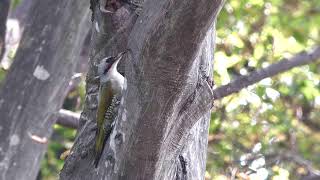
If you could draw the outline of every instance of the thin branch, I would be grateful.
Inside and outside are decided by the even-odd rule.
[[[72,128],[77,129],[79,125],[80,114],[78,113],[73,112],[68,110],[61,109],[57,115],[58,117],[56,123],[62,126]]]
[[[291,162],[304,167],[313,175],[320,176],[320,170],[315,168],[313,165],[312,161],[307,160],[297,153],[289,151],[290,152],[286,151],[287,152],[283,152],[274,154],[265,155],[267,163],[266,165],[270,167],[271,166],[275,163],[278,162]]]
[[[296,115],[299,121],[301,122],[311,130],[314,131],[319,132],[320,130],[320,125],[317,123],[312,121],[312,119],[310,117],[311,112],[313,111],[315,107],[309,104],[305,104],[305,105],[298,107],[296,111]]]
[[[214,99],[220,99],[238,91],[263,79],[286,71],[292,68],[310,63],[315,61],[320,58],[320,47],[317,47],[312,50],[308,52],[302,52],[289,59],[288,60],[284,59],[277,63],[273,64],[266,68],[255,71],[248,75],[239,77],[239,78],[228,84],[220,87],[214,90]],[[73,128],[77,128],[80,115],[77,113],[61,109],[59,112],[58,117],[57,124],[68,127]]]
[[[320,58],[320,47],[317,47],[312,50],[308,52],[301,52],[289,59],[288,60],[284,59],[277,63],[273,64],[266,68],[255,71],[248,75],[239,77],[239,78],[228,84],[218,88],[213,91],[214,95],[214,99],[220,99],[238,91],[263,79],[286,71],[292,68],[310,63],[315,61]],[[80,114],[70,111],[61,109],[58,114],[57,124],[67,127],[73,128],[77,128],[79,122]],[[76,77],[75,80],[79,80]]]
[[[213,91],[214,97],[215,100],[220,99],[234,93],[238,92],[244,88],[255,83],[256,83],[265,78],[270,77],[283,72],[287,71],[292,68],[299,66],[305,65],[316,61],[320,59],[320,46],[316,46],[315,48],[310,51],[306,52],[301,52],[289,59],[283,59],[279,62],[271,65],[269,67],[258,70],[251,73],[247,75],[241,76],[230,83],[226,85],[221,86],[217,88]]]
[[[74,89],[78,87],[78,86],[81,82],[82,73],[77,73],[72,76],[67,88],[66,93],[67,91],[67,94]]]

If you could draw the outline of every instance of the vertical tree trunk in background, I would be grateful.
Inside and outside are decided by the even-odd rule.
[[[223,0],[191,0],[187,1],[155,0],[148,0],[143,6],[143,1],[127,1],[113,13],[105,13],[100,11],[98,1],[91,0],[94,13],[93,32],[90,68],[87,78],[87,93],[85,107],[81,117],[82,125],[75,143],[60,175],[61,180],[72,179],[153,180],[188,179],[193,180],[204,179],[208,130],[213,94],[209,84],[212,76],[212,58],[214,46],[214,23],[218,13],[223,4]],[[116,54],[128,50],[125,60],[125,75],[127,79],[127,87],[124,91],[115,127],[106,145],[97,170],[93,164],[93,147],[95,135],[95,115],[97,104],[96,97],[99,84],[94,78],[96,74],[96,64],[104,57]],[[138,11],[142,5],[144,10]],[[120,71],[124,69],[122,64]]]
[[[1,0],[0,3],[0,62],[2,59],[3,55],[5,51],[5,43],[6,27],[6,23],[9,10],[10,6],[10,0]]]
[[[67,1],[63,0],[34,0],[31,9],[25,28],[23,37],[14,61],[7,76],[0,93],[0,178],[5,180],[26,179],[30,180],[35,179],[40,167],[40,161],[46,150],[47,144],[47,140],[50,136],[52,131],[52,126],[55,122],[55,115],[60,109],[65,96],[65,90],[77,64],[75,56],[79,55],[83,41],[88,29],[82,27],[89,15],[88,9],[89,3],[87,0],[71,0]]]
[[[10,56],[15,50],[21,39],[22,34],[25,26],[28,21],[27,16],[31,7],[32,1],[34,0],[20,0],[16,7],[11,7],[8,16],[8,20],[12,20],[7,24],[9,25],[6,34],[8,39],[6,41],[5,52],[4,50],[3,55],[0,59],[1,66],[6,70],[11,66],[12,60]],[[14,4],[11,5],[14,6]]]

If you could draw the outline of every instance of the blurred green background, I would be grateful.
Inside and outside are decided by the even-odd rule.
[[[206,179],[272,179],[276,180],[299,179],[307,175],[319,173],[320,165],[320,62],[297,68],[274,77],[265,79],[237,93],[216,101],[210,124]],[[218,19],[214,70],[214,78],[216,87],[226,84],[240,75],[248,74],[252,71],[269,65],[303,50],[307,50],[314,45],[320,44],[320,0],[307,0],[303,1],[295,0],[228,0],[221,12]],[[53,134],[46,155],[42,162],[39,179],[51,180],[57,179],[59,171],[63,165],[63,161],[59,158],[62,153],[71,147],[76,134],[76,130],[55,125]],[[70,92],[64,104],[65,109],[80,112],[82,108],[85,91],[84,76],[79,87]],[[3,79],[6,71],[0,68],[0,83]]]
[[[215,107],[212,114],[209,142],[207,168],[207,179],[230,179],[234,177],[240,179],[299,179],[310,173],[319,173],[320,165],[320,62],[297,68],[274,77],[265,79],[235,94],[215,102]],[[219,16],[217,24],[217,40],[215,56],[215,66],[214,79],[217,87],[228,83],[240,75],[245,75],[256,69],[262,68],[301,51],[306,50],[320,42],[320,0],[301,1],[297,0],[228,0]]]

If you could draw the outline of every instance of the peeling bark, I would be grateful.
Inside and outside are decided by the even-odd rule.
[[[14,61],[0,92],[0,115],[1,119],[0,132],[0,179],[35,179],[38,173],[40,165],[40,161],[46,151],[48,138],[50,137],[52,130],[52,126],[55,122],[56,117],[55,115],[61,107],[64,97],[65,90],[77,64],[75,61],[80,53],[82,43],[87,32],[87,28],[81,27],[88,21],[89,13],[88,4],[87,0],[72,0],[68,1],[60,0],[34,0],[31,9],[25,28],[23,37]]]
[[[103,13],[98,6],[93,3],[94,17],[93,25],[96,29],[92,36],[91,65],[87,78],[87,93],[85,107],[81,117],[82,126],[80,127],[76,141],[60,175],[60,179],[125,179],[140,180],[195,179],[204,179],[208,128],[213,96],[212,90],[208,81],[212,76],[212,58],[214,46],[214,22],[224,1],[220,0],[162,1],[150,0],[145,2],[139,17],[130,3],[125,3],[113,13]],[[115,127],[105,147],[99,166],[95,169],[93,163],[93,149],[95,133],[95,114],[97,106],[96,97],[99,84],[94,78],[96,74],[96,65],[103,57],[116,54],[128,49],[128,54],[125,60],[125,75],[127,79],[127,87],[124,91],[120,108]],[[124,69],[122,64],[120,71]]]

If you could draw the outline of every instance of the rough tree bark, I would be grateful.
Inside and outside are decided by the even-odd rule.
[[[61,107],[64,97],[65,90],[77,64],[74,57],[80,53],[82,43],[87,32],[87,28],[82,28],[89,15],[88,7],[89,3],[87,0],[72,0],[68,1],[60,0],[34,0],[31,9],[20,46],[0,93],[0,115],[1,119],[0,130],[0,179],[8,179],[12,180],[19,179],[35,179],[39,169],[41,159],[47,147],[47,140],[51,134],[51,128],[55,121],[55,115]]]
[[[5,51],[5,44],[6,26],[6,22],[10,6],[10,0],[1,0],[0,3],[0,62],[2,58]]]
[[[80,121],[82,125],[79,129],[76,141],[60,175],[60,179],[128,179],[133,180],[154,179],[158,180],[165,179],[204,179],[208,128],[213,95],[210,85],[211,81],[214,39],[214,23],[224,0],[193,0],[189,1],[149,0],[144,5],[142,1],[127,1],[118,6],[108,7],[108,2],[91,0],[91,4],[94,11],[92,45],[90,67],[87,77],[87,93],[85,105]],[[107,143],[97,170],[93,164],[93,148],[95,133],[95,113],[97,106],[96,96],[99,84],[96,78],[96,65],[103,57],[117,54],[128,49],[128,54],[125,60],[125,75],[127,79],[127,87],[124,91],[115,127]],[[124,71],[123,63],[119,70]],[[105,9],[115,12],[108,13]]]

